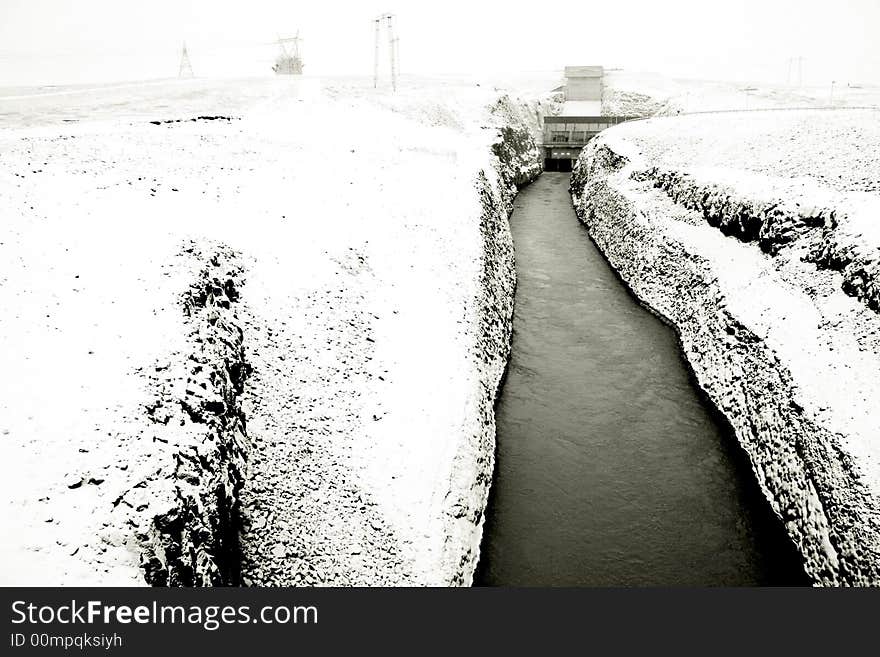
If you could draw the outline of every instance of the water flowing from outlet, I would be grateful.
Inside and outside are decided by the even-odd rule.
[[[568,194],[568,174],[546,173],[519,194],[511,223],[516,250],[518,276],[512,358],[497,410],[498,438],[496,477],[487,515],[481,559],[475,583],[501,585],[728,585],[807,583],[797,553],[758,489],[746,459],[732,435],[697,390],[682,359],[674,332],[634,300],[577,222]]]

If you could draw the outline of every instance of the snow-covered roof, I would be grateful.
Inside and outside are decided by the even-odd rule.
[[[601,116],[602,112],[602,105],[601,101],[564,101],[560,116]]]
[[[566,66],[564,70],[564,74],[566,78],[579,77],[587,77],[594,78],[603,76],[603,66]]]

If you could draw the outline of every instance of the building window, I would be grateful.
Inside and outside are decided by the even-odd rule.
[[[561,131],[553,131],[552,136],[552,143],[563,143],[568,142],[568,133]]]

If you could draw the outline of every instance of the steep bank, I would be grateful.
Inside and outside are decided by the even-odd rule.
[[[216,91],[216,99],[253,95],[256,102],[189,107],[176,97],[168,109],[141,117],[2,131],[6,165],[0,174],[0,195],[11,212],[0,242],[8,254],[0,270],[11,303],[2,323],[4,367],[19,374],[17,385],[3,391],[3,480],[11,540],[4,542],[4,584],[468,584],[477,555],[494,450],[493,402],[509,346],[513,261],[506,221],[515,188],[540,173],[540,161],[527,127],[538,109],[468,85],[410,86],[391,97],[357,85],[317,87],[307,80],[261,82],[245,93],[236,86]],[[329,139],[341,124],[350,128],[341,139]]]
[[[436,223],[424,216],[410,217],[405,232],[386,239],[373,235],[343,260],[345,286],[309,296],[305,308],[249,331],[277,336],[256,346],[254,386],[249,398],[255,460],[244,489],[243,580],[246,584],[299,585],[431,585],[470,584],[478,553],[485,506],[493,470],[495,430],[493,404],[508,354],[515,270],[507,221],[516,187],[540,173],[540,157],[524,122],[526,109],[503,97],[492,104],[481,120],[480,135],[462,135],[484,149],[439,169],[413,171],[419,187],[443,185],[443,194],[462,201],[459,208]],[[324,349],[332,353],[333,364],[309,356]],[[323,328],[296,335],[304,320]],[[270,364],[279,357],[290,361],[282,370]],[[349,310],[340,318],[327,305]]]
[[[863,143],[877,143],[876,123],[869,112],[795,112],[650,120],[621,126],[605,133],[585,150],[571,178],[575,208],[598,246],[637,297],[674,326],[697,381],[729,421],[751,462],[760,486],[802,554],[808,574],[820,585],[880,583],[880,445],[877,441],[875,415],[880,399],[880,321],[874,300],[878,246],[876,227],[876,162]]]

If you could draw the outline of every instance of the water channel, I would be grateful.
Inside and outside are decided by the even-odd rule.
[[[611,269],[576,218],[568,194],[568,173],[546,173],[519,193],[511,223],[516,250],[518,281],[511,362],[497,410],[498,438],[496,475],[487,518],[476,585],[767,585],[807,583],[796,552],[762,496],[743,452],[693,383],[672,330],[635,301]]]

